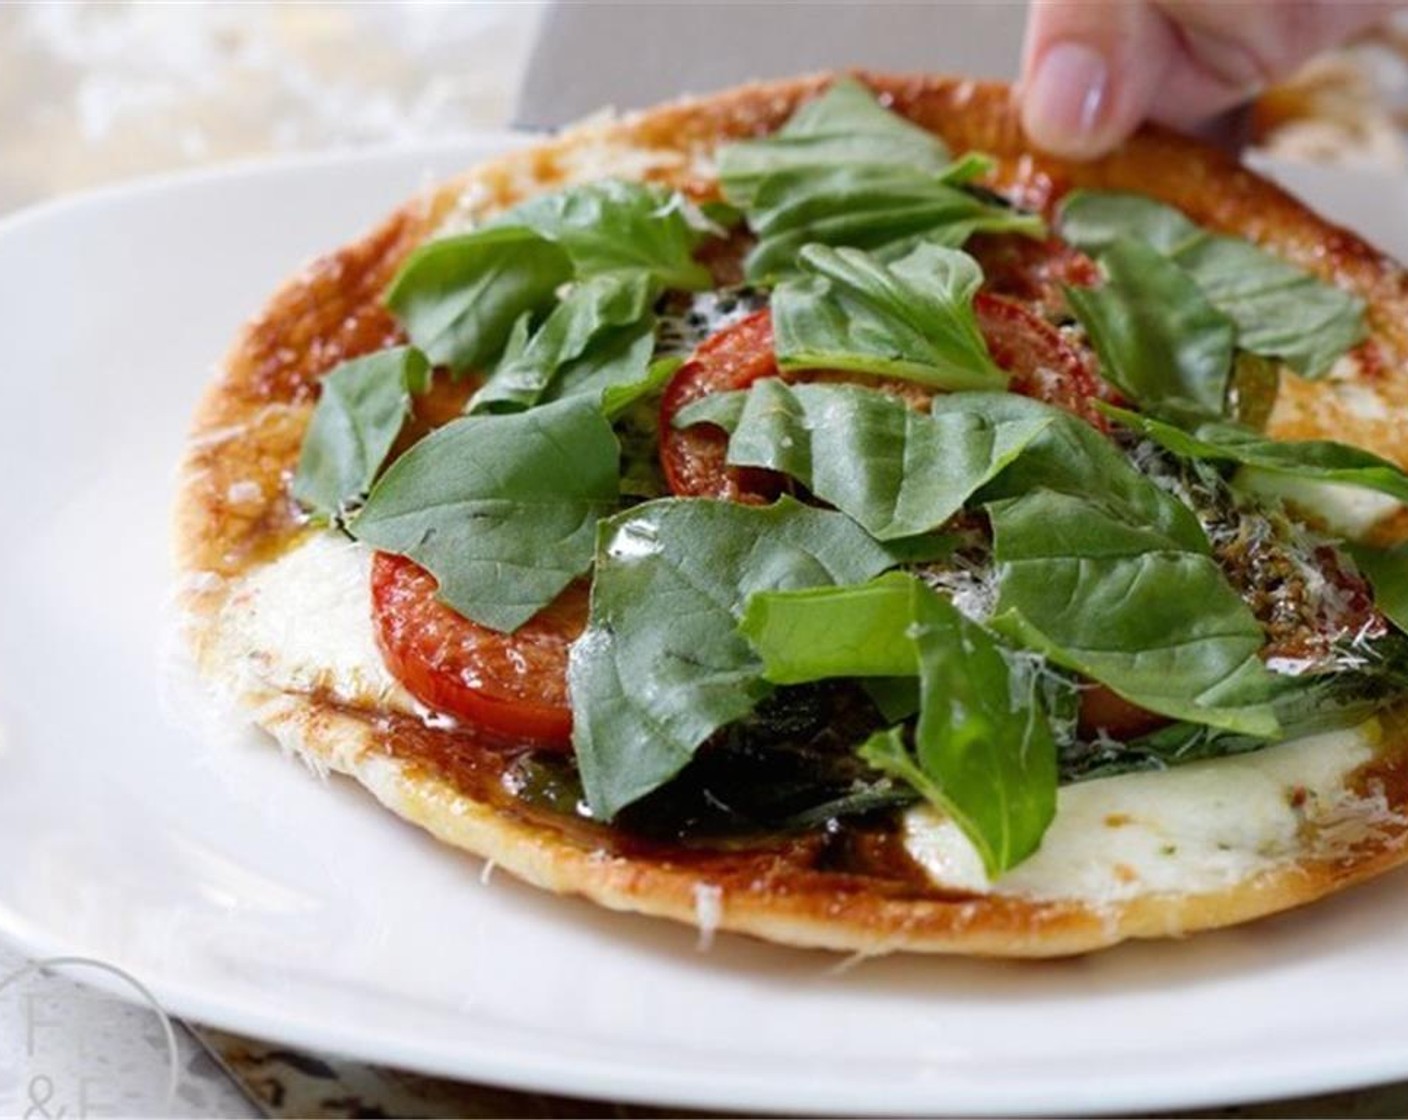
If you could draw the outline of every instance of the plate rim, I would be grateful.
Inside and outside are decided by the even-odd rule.
[[[770,1077],[733,1073],[704,1081],[698,1071],[675,1077],[624,1058],[588,1058],[564,1064],[548,1052],[541,1060],[512,1046],[486,1057],[480,1044],[477,1058],[466,1062],[463,1052],[374,1038],[372,1033],[254,1010],[247,999],[234,1003],[207,998],[197,989],[142,973],[139,978],[167,1014],[255,1039],[448,1079],[526,1092],[598,1101],[776,1115],[802,1114],[863,1116],[968,1115],[985,1117],[1074,1115],[1121,1116],[1137,1113],[1257,1105],[1396,1084],[1408,1070],[1408,1038],[1395,1044],[1384,1034],[1380,1046],[1316,1066],[1291,1063],[1294,1074],[1272,1063],[1249,1080],[1242,1071],[1199,1071],[1195,1086],[1173,1072],[1152,1083],[1106,1081],[1104,1074],[1081,1077],[1053,1090],[1051,1082],[1036,1082],[1029,1088],[1006,1080],[995,1088],[914,1079],[912,1084],[890,1084],[884,1106],[876,1106],[869,1085],[853,1097],[844,1084],[790,1079],[782,1088]],[[6,922],[12,915],[0,907],[0,940],[36,961],[81,954],[81,947],[39,937],[27,938]],[[115,984],[108,994],[123,996],[123,989]]]

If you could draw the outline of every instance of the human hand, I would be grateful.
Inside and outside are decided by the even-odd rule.
[[[1066,158],[1092,159],[1112,150],[1148,118],[1187,131],[1195,131],[1252,98],[1269,83],[1289,74],[1311,56],[1382,20],[1403,2],[1359,0],[1034,0],[1029,14],[1019,95],[1023,128],[1035,146]]]

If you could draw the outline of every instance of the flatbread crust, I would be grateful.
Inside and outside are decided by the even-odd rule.
[[[288,283],[243,331],[198,409],[176,514],[176,539],[193,644],[200,668],[281,742],[322,768],[351,775],[401,817],[537,886],[602,904],[796,945],[870,953],[904,950],[1006,956],[1050,956],[1082,952],[1130,938],[1165,937],[1240,922],[1305,903],[1379,873],[1408,859],[1408,734],[1398,733],[1348,783],[1377,807],[1364,827],[1305,834],[1303,857],[1212,893],[1150,893],[1111,903],[953,895],[800,867],[791,851],[707,855],[640,845],[619,845],[507,808],[453,766],[436,765],[433,746],[417,754],[439,732],[393,713],[350,707],[319,692],[285,692],[251,683],[220,620],[238,578],[295,546],[307,533],[286,491],[321,376],[341,360],[398,341],[398,330],[378,298],[408,251],[448,223],[481,219],[538,192],[605,175],[643,177],[705,196],[712,190],[712,152],[725,140],[770,132],[831,79],[823,75],[739,89],[569,131],[557,139],[495,159],[407,203],[363,239],[316,262]],[[1148,128],[1104,161],[1071,165],[1027,148],[1006,86],[945,78],[859,74],[899,112],[938,134],[956,151],[981,150],[998,161],[991,184],[1036,207],[1077,186],[1140,191],[1177,206],[1199,223],[1265,244],[1287,259],[1364,297],[1377,354],[1322,383],[1285,375],[1269,428],[1279,438],[1331,437],[1359,444],[1407,467],[1408,365],[1408,275],[1354,235],[1317,217],[1281,190],[1217,152],[1162,130]],[[1408,518],[1379,527],[1384,538],[1408,537]]]

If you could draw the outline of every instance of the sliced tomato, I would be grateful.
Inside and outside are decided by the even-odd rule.
[[[1075,414],[1102,431],[1108,431],[1108,423],[1092,404],[1097,398],[1113,402],[1118,396],[1096,372],[1090,356],[1069,342],[1060,331],[1020,302],[981,291],[973,301],[978,323],[994,361],[1011,375],[1011,391],[1038,399]]]
[[[511,635],[498,632],[468,620],[437,598],[438,585],[431,574],[409,559],[387,553],[375,554],[372,571],[373,620],[378,643],[389,670],[417,700],[478,729],[517,743],[526,741],[544,748],[569,750],[572,721],[566,679],[569,646],[586,627],[589,595],[585,581],[572,584],[552,603]]]
[[[1171,722],[1168,718],[1146,710],[1126,700],[1103,685],[1090,684],[1081,692],[1078,723],[1080,732],[1088,737],[1103,733],[1119,740],[1130,740],[1149,733]]]
[[[711,393],[743,389],[766,377],[784,376],[789,381],[838,380],[869,384],[900,397],[913,406],[924,407],[935,392],[915,383],[827,371],[780,374],[774,354],[771,313],[764,309],[714,334],[700,345],[667,385],[661,404],[660,462],[672,494],[690,497],[706,497],[750,503],[770,502],[788,487],[785,479],[771,471],[731,467],[726,464],[727,434],[716,426],[701,423],[680,430],[672,426],[675,417],[684,406]],[[1070,411],[1104,431],[1107,423],[1091,404],[1093,398],[1114,399],[1114,394],[1096,373],[1089,358],[1042,317],[1013,300],[980,291],[974,303],[977,320],[995,362],[1012,375],[1011,389]]]
[[[785,480],[774,472],[726,466],[727,433],[715,425],[701,424],[682,429],[673,428],[673,419],[683,407],[711,393],[743,389],[764,378],[778,376],[770,310],[760,310],[706,339],[671,379],[662,396],[660,418],[660,461],[668,485],[674,494],[687,497],[707,497],[753,504],[771,501],[785,489]]]
[[[1049,320],[1061,320],[1070,314],[1063,290],[1065,286],[1090,287],[1099,284],[1100,276],[1096,263],[1084,253],[1056,237],[1040,241],[1019,234],[986,234],[971,238],[964,248],[982,265],[985,291],[1020,301]]]

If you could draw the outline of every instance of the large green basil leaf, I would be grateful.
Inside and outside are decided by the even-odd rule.
[[[1211,548],[1196,516],[1188,507],[1135,469],[1114,443],[1089,424],[1056,407],[1015,394],[957,393],[936,397],[930,409],[937,419],[953,414],[982,418],[990,425],[1045,422],[1045,429],[978,495],[983,502],[1020,496],[1040,487],[1086,498],[1129,524],[1145,526],[1182,550],[1209,553]]]
[[[1179,420],[1217,418],[1224,416],[1236,334],[1232,321],[1210,303],[1197,284],[1180,268],[1144,242],[1124,239],[1113,242],[1100,257],[1107,281],[1100,289],[1066,287],[1067,299],[1094,344],[1104,376],[1147,411],[1166,415]]]
[[[435,364],[448,366],[456,373],[489,367],[501,354],[516,323],[524,316],[537,317],[553,306],[558,288],[572,277],[571,261],[560,247],[529,230],[520,228],[488,228],[428,242],[410,255],[387,290],[385,301],[404,327],[412,343],[425,352]]]
[[[1302,375],[1321,377],[1341,355],[1366,337],[1363,300],[1289,264],[1247,240],[1212,233],[1197,226],[1177,209],[1142,196],[1117,192],[1076,191],[1062,202],[1059,223],[1063,238],[1089,252],[1100,253],[1122,238],[1134,238],[1151,246],[1189,272],[1212,304],[1236,323],[1239,348],[1284,361]]]
[[[1181,550],[1161,533],[1114,516],[1087,498],[1040,489],[989,506],[997,568],[998,597],[992,627],[1064,666],[1104,684],[1134,704],[1167,716],[1258,736],[1274,736],[1279,728],[1269,704],[1277,682],[1257,656],[1266,639],[1261,627],[1212,558],[1200,552]]]
[[[854,518],[879,540],[894,540],[935,530],[961,509],[969,497],[1015,459],[1053,420],[1052,414],[990,420],[979,414],[953,410],[937,417],[917,412],[895,397],[856,385],[790,385],[768,378],[737,394],[710,394],[686,407],[676,418],[677,427],[704,419],[731,430],[727,459],[733,465],[766,468],[791,475],[817,496]],[[727,415],[733,408],[732,396],[743,402],[737,417]]]
[[[949,151],[938,137],[883,107],[869,89],[853,78],[841,78],[824,93],[803,105],[776,134],[763,138],[736,142],[720,148],[717,156],[720,181],[728,201],[739,206],[749,206],[760,183],[775,173],[867,165],[905,170],[938,172],[949,162]]]
[[[910,786],[954,819],[980,852],[989,874],[995,877],[1033,853],[1055,812],[1057,777],[1056,750],[1031,660],[1007,652],[983,627],[964,618],[950,603],[911,575],[892,572],[861,586],[754,594],[749,600],[740,628],[761,657],[768,680],[781,684],[851,676],[884,681],[903,676],[918,677],[919,713],[912,737],[901,727],[874,735],[859,750],[865,761]]]
[[[892,557],[848,517],[786,500],[764,509],[708,500],[662,500],[639,505],[600,524],[589,626],[570,654],[569,682],[573,711],[573,742],[593,814],[605,820],[673,778],[714,731],[746,715],[772,687],[762,680],[760,663],[735,627],[748,596],[758,591],[861,582],[892,566]]]
[[[1236,424],[1212,422],[1197,426],[1191,433],[1169,424],[1122,409],[1102,405],[1102,411],[1124,425],[1146,435],[1171,452],[1183,458],[1233,462],[1276,474],[1326,482],[1342,483],[1378,491],[1408,502],[1408,475],[1396,465],[1368,451],[1333,441],[1275,441]]]
[[[495,227],[526,227],[561,247],[569,254],[579,279],[611,271],[641,271],[666,288],[701,290],[713,286],[709,270],[693,258],[694,249],[713,228],[683,196],[653,184],[604,179],[535,197],[511,209],[495,221]]]
[[[771,300],[777,362],[783,370],[830,369],[872,373],[911,380],[948,390],[1005,387],[1008,376],[992,361],[978,327],[971,302],[983,278],[977,263],[964,253],[924,244],[890,265],[858,250],[808,246],[799,258],[807,276],[780,284]]]
[[[750,224],[759,241],[745,260],[745,275],[753,283],[775,283],[779,278],[797,273],[800,248],[811,243],[863,249],[894,259],[922,240],[958,249],[975,233],[1018,233],[1041,237],[1046,229],[1041,217],[1020,212],[949,184],[945,175],[926,175],[907,170],[867,166],[850,166],[824,170],[787,172],[770,177],[758,187],[749,212]],[[954,169],[966,173],[967,164]]]
[[[650,275],[638,271],[608,273],[588,279],[573,289],[533,334],[511,340],[500,362],[470,402],[470,412],[522,410],[545,399],[604,389],[607,385],[637,382],[643,377],[653,351],[655,319],[651,309],[655,288]],[[562,382],[568,391],[554,393]]]
[[[412,347],[397,347],[343,362],[320,381],[320,394],[303,441],[292,488],[293,497],[324,522],[340,521],[372,486],[410,412],[412,395],[426,391],[431,370],[425,355]]]
[[[593,401],[575,398],[515,414],[471,416],[449,423],[417,443],[386,471],[349,529],[355,537],[375,547],[409,556],[437,577],[440,598],[467,618],[506,633],[521,626],[591,566],[597,520],[615,510],[618,494],[618,447],[611,428]]]

